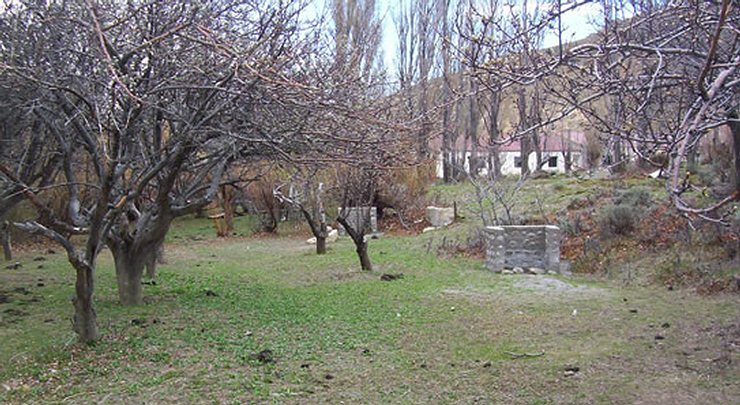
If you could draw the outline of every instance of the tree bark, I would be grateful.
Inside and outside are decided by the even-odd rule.
[[[372,271],[372,264],[368,252],[368,242],[363,241],[359,243],[356,242],[356,251],[360,261],[362,271]]]
[[[470,141],[470,150],[471,154],[469,160],[468,173],[474,178],[478,178],[479,162],[479,152],[478,148],[479,144],[478,135],[479,118],[477,97],[476,93],[478,88],[475,79],[471,77],[470,79],[469,86],[470,95],[468,99],[468,123],[467,130]]]
[[[455,145],[452,144],[452,132],[450,129],[450,118],[451,112],[450,103],[451,99],[450,76],[451,69],[449,25],[448,11],[449,7],[449,0],[445,0],[438,2],[439,9],[438,16],[442,23],[442,34],[441,32],[443,69],[442,72],[442,103],[443,107],[442,114],[442,139],[443,143],[442,154],[442,165],[443,179],[444,183],[451,183],[454,178],[454,173],[452,155]]]
[[[0,241],[2,245],[5,261],[12,261],[12,252],[11,239],[10,226],[7,221],[2,224],[0,231]]]
[[[317,236],[316,239],[316,253],[320,255],[326,253],[326,237],[321,237]]]
[[[95,342],[100,338],[96,320],[96,314],[93,304],[94,276],[94,268],[82,263],[75,264],[76,272],[76,281],[75,296],[73,300],[75,311],[73,319],[73,329],[77,334],[80,342],[88,344]]]
[[[526,135],[520,138],[520,152],[521,166],[520,170],[522,178],[526,176],[530,173],[529,164],[529,156],[531,152],[531,135]],[[526,129],[529,125],[529,118],[527,114],[527,107],[524,90],[519,88],[517,96],[517,107],[519,115],[519,129],[522,130]]]
[[[234,214],[233,197],[233,193],[226,184],[221,187],[222,190],[224,219],[226,227],[226,231],[230,236],[234,230]]]
[[[734,179],[735,187],[736,199],[740,200],[740,122],[736,121],[739,115],[735,114],[730,117],[733,119],[730,123],[730,129],[732,134],[733,144],[734,168]]]
[[[145,264],[146,273],[146,277],[150,279],[152,279],[156,278],[156,269],[157,265],[156,254],[154,254],[147,258],[146,265]]]
[[[111,249],[114,257],[118,288],[119,300],[122,305],[127,306],[143,305],[143,292],[141,283],[145,265],[145,260],[141,260],[130,248],[123,247],[119,247],[115,249]],[[157,258],[154,251],[149,255],[153,259]]]
[[[148,256],[146,263],[146,277],[152,279],[156,278],[157,272],[157,265],[166,263],[164,256],[164,244],[160,243],[152,254]]]

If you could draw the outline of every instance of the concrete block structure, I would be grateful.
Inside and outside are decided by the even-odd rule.
[[[537,268],[560,273],[560,250],[561,232],[557,226],[543,225],[526,225],[524,226],[504,226],[486,227],[484,231],[486,246],[486,267],[493,272],[500,272],[506,268]]]

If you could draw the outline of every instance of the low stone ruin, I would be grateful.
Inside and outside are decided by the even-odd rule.
[[[558,226],[544,225],[526,225],[524,226],[504,226],[486,227],[484,231],[486,246],[486,267],[493,272],[540,274],[561,272],[560,251],[561,234]]]
[[[432,227],[438,228],[440,227],[444,227],[453,223],[454,219],[454,208],[444,207],[427,206],[426,209],[426,218]]]

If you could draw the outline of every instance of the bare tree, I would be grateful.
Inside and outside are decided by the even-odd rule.
[[[337,221],[345,230],[355,245],[362,270],[372,271],[372,264],[368,251],[368,236],[371,232],[371,214],[372,204],[377,189],[380,172],[376,169],[361,166],[340,168],[337,181],[340,185],[342,205],[337,217]]]
[[[319,172],[319,167],[314,166],[302,170],[299,168],[292,178],[289,186],[290,190],[287,196],[283,193],[284,184],[279,185],[274,191],[274,195],[281,201],[289,204],[297,208],[301,213],[309,225],[312,233],[316,239],[316,254],[326,254],[326,243],[328,235],[328,231],[326,213],[324,202],[327,185],[318,178]]]
[[[293,67],[280,56],[289,54],[288,43],[292,45],[299,7],[288,4],[244,5],[217,1],[195,6],[159,3],[132,7],[116,3],[103,4],[72,2],[41,7],[34,2],[5,10],[2,18],[23,23],[14,25],[14,29],[40,39],[35,46],[19,49],[4,67],[17,86],[27,85],[39,88],[39,116],[45,130],[70,147],[65,159],[64,182],[71,212],[68,219],[59,217],[49,208],[42,195],[5,166],[0,166],[5,179],[20,188],[39,213],[39,219],[15,224],[22,229],[47,236],[63,245],[77,274],[74,324],[81,341],[90,342],[99,337],[93,303],[96,257],[105,243],[114,253],[121,303],[140,304],[142,269],[160,246],[172,219],[201,207],[214,197],[229,160],[270,148],[265,132],[254,123],[262,119],[254,101],[260,97],[258,89],[266,73],[281,80],[280,72]],[[70,242],[69,234],[86,234],[86,244],[81,249]],[[234,144],[236,133],[253,142],[241,146]],[[178,181],[184,172],[192,173],[187,184]],[[94,198],[81,199],[83,193]]]
[[[692,179],[685,175],[685,169],[703,136],[712,128],[727,126],[735,136],[737,125],[740,48],[737,39],[740,16],[738,9],[731,1],[716,2],[673,2],[662,4],[643,3],[629,5],[634,8],[633,17],[624,18],[623,3],[604,4],[602,29],[594,40],[574,47],[569,52],[578,63],[570,65],[571,86],[582,89],[573,100],[590,121],[612,137],[612,160],[619,164],[623,145],[643,161],[661,167],[663,162],[652,158],[659,153],[670,157],[668,190],[675,207],[686,215],[720,222],[733,211],[727,205],[740,197],[740,188],[715,189],[717,198],[713,203],[697,206],[685,198],[695,190]],[[610,113],[605,120],[600,112],[606,108]],[[735,162],[740,161],[740,155],[735,155]]]

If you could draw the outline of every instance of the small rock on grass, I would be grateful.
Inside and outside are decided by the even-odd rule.
[[[263,364],[274,363],[275,363],[275,359],[274,358],[273,353],[270,349],[267,349],[263,350],[258,353],[252,355],[252,358]]]
[[[532,268],[528,268],[527,271],[528,274],[539,275],[543,275],[547,273],[547,271],[541,268],[533,267]]]
[[[580,371],[580,368],[577,366],[569,365],[565,367],[564,371],[564,375],[567,377],[573,376],[574,375]]]

